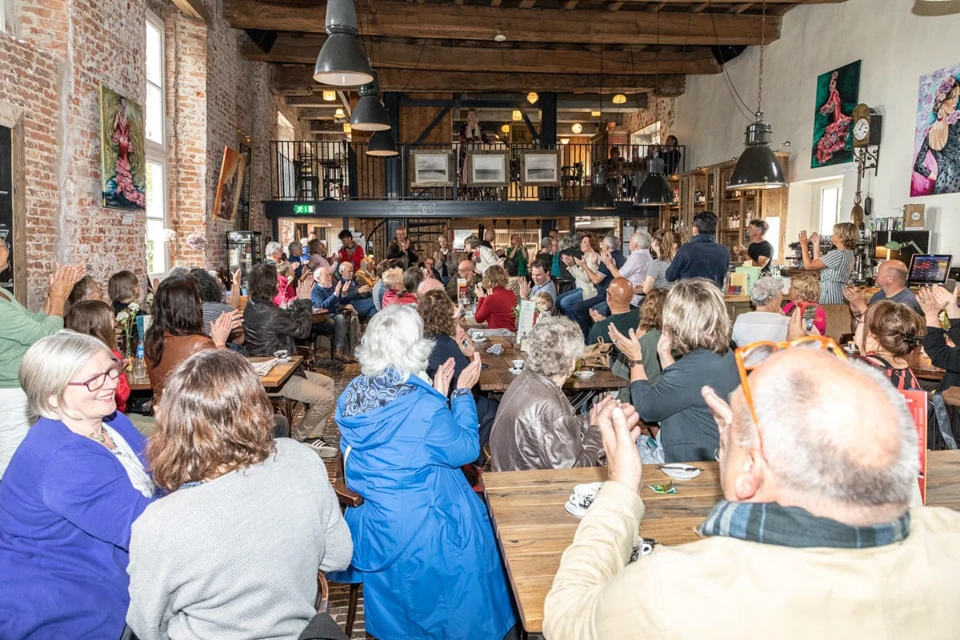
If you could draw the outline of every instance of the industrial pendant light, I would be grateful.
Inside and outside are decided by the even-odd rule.
[[[592,188],[590,193],[584,206],[584,210],[589,211],[611,211],[616,209],[616,207],[613,196],[606,182],[604,170],[601,164],[598,163],[592,178]]]
[[[378,74],[374,71],[374,80],[358,88],[360,98],[352,113],[351,126],[359,131],[385,131],[391,128],[386,110],[379,99],[379,91]]]
[[[371,156],[378,157],[391,157],[399,155],[394,139],[390,130],[375,132],[370,138],[367,147],[366,153]]]
[[[328,0],[326,12],[325,31],[328,35],[317,58],[313,76],[314,80],[322,84],[346,87],[363,85],[374,81],[369,62],[356,36],[358,32],[356,13],[354,0]]]
[[[675,202],[674,193],[666,179],[664,173],[665,162],[662,158],[656,157],[648,160],[648,174],[637,192],[634,202],[634,207],[665,206],[672,206]]]
[[[758,106],[755,116],[756,121],[747,126],[746,133],[746,148],[738,160],[726,190],[757,189],[775,189],[783,187],[787,184],[782,166],[774,153],[769,146],[772,136],[772,126],[764,122],[762,108],[763,72],[764,64],[765,42],[766,2],[762,6],[762,17],[759,73]]]

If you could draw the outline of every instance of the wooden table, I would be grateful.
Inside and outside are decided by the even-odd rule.
[[[487,322],[480,322],[478,323],[473,315],[465,316],[459,320],[459,324],[467,331],[487,329],[488,327]]]
[[[287,363],[278,363],[266,376],[260,377],[265,390],[274,391],[282,387],[296,370],[303,362],[303,356],[292,356]],[[132,391],[152,391],[152,386],[148,377],[135,378],[132,372],[128,372],[127,378]],[[253,363],[261,362],[271,359],[267,357],[250,357],[247,359]]]
[[[519,607],[524,628],[530,633],[542,631],[544,601],[560,563],[561,554],[571,543],[580,520],[566,512],[563,506],[576,484],[607,480],[606,467],[574,469],[516,472],[484,473],[483,480],[492,518],[514,595]],[[668,476],[648,465],[644,467],[644,482],[641,493],[646,509],[641,529],[644,537],[656,539],[660,544],[675,545],[696,541],[698,537],[694,531],[704,520],[721,496],[717,463],[695,463],[704,471],[697,479],[674,482],[679,493],[671,495],[656,494],[646,485],[668,480]],[[928,505],[946,507],[960,511],[960,451],[941,451],[928,453]]]
[[[496,393],[504,393],[517,376],[508,371],[512,366],[512,360],[518,359],[525,360],[525,356],[514,347],[512,339],[500,337],[490,337],[485,342],[473,342],[474,347],[480,353],[482,362],[490,367],[481,372],[479,382],[481,390]],[[584,379],[574,376],[569,377],[563,387],[565,391],[588,392],[594,393],[600,391],[618,389],[627,386],[628,382],[607,370],[596,370],[594,376]],[[495,342],[504,346],[503,355],[497,356],[487,353],[487,349]]]
[[[933,365],[929,357],[922,349],[916,349],[909,358],[908,363],[914,374],[920,379],[936,382],[940,382],[945,371]]]
[[[325,322],[328,316],[328,309],[318,309],[314,308],[312,314],[312,323],[317,324]]]

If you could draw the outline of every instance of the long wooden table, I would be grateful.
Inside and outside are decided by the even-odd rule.
[[[485,491],[514,595],[519,607],[524,628],[529,632],[542,632],[544,601],[558,569],[563,551],[571,544],[580,520],[565,511],[563,506],[576,484],[603,481],[608,478],[605,466],[578,469],[489,473],[483,475]],[[704,472],[693,480],[673,480],[679,493],[670,495],[655,494],[647,485],[666,481],[670,478],[652,466],[644,466],[644,481],[641,493],[646,509],[641,529],[644,537],[656,539],[660,544],[675,545],[696,541],[699,537],[694,531],[704,520],[721,496],[717,462],[695,463]],[[928,453],[928,505],[947,507],[960,511],[960,450]]]
[[[292,356],[288,362],[275,365],[267,375],[260,378],[265,390],[274,391],[282,387],[289,379],[304,360],[302,356]],[[126,375],[132,391],[152,391],[152,386],[148,377],[134,377],[132,372],[128,372]],[[267,357],[250,357],[247,359],[253,363],[262,362],[271,359]]]
[[[473,342],[473,346],[481,355],[481,361],[489,367],[481,372],[479,382],[481,390],[496,393],[504,393],[517,376],[509,371],[514,359],[525,360],[525,355],[515,348],[511,338],[491,337],[482,342]],[[610,370],[596,370],[591,378],[569,377],[563,387],[565,391],[582,392],[592,392],[619,389],[628,385],[627,381],[615,375]],[[487,348],[496,343],[501,344],[504,348],[503,355],[497,356],[486,352]]]

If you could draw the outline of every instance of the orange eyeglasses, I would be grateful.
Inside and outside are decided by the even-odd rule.
[[[788,348],[807,348],[817,350],[825,350],[846,361],[847,356],[843,349],[832,339],[824,336],[805,336],[791,341],[775,342],[767,341],[755,342],[735,350],[735,358],[742,388],[754,424],[757,431],[761,451],[763,451],[763,440],[748,380],[748,373],[759,366],[777,351]]]

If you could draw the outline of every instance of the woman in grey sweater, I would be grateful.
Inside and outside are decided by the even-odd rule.
[[[711,387],[724,399],[739,386],[739,376],[730,343],[731,323],[720,291],[712,281],[697,278],[679,281],[669,293],[663,310],[662,331],[657,350],[663,373],[657,382],[649,382],[644,367],[643,349],[635,335],[623,336],[611,324],[610,337],[629,362],[632,401],[644,422],[660,422],[658,438],[663,447],[666,462],[712,461],[719,444],[719,433],[714,419],[701,394],[703,386]]]
[[[155,483],[170,494],[151,505],[134,524],[130,548],[130,605],[126,621],[140,640],[166,639],[297,638],[315,614],[318,570],[338,570],[348,567],[353,550],[350,533],[340,511],[323,463],[312,449],[289,439],[273,440],[272,408],[255,371],[245,359],[229,351],[211,350],[196,353],[171,374],[157,412],[157,430],[149,442],[147,454]]]

